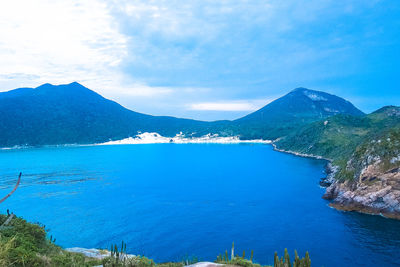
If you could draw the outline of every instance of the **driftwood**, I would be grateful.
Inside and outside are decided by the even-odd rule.
[[[22,173],[20,173],[19,176],[18,180],[13,190],[8,194],[0,200],[0,205],[3,202],[15,192],[19,185],[21,180]]]

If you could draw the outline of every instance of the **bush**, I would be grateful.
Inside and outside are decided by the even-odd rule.
[[[41,225],[29,223],[22,218],[14,217],[7,226],[0,230],[0,266],[86,266],[93,266],[101,264],[99,260],[88,258],[80,254],[67,252],[60,247],[54,244],[51,240],[47,239],[45,227]],[[6,221],[7,217],[8,216],[0,214],[0,225]]]

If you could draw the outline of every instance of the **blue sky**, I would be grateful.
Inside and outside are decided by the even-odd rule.
[[[58,84],[76,81],[136,111],[158,115],[169,115],[207,120],[236,118],[255,110],[296,87],[302,87],[329,92],[344,97],[367,113],[385,105],[400,105],[400,1],[365,0],[251,1],[213,1],[209,0],[187,1],[170,1],[89,0],[80,2],[51,0],[25,1],[16,0],[3,3],[0,13],[0,89],[4,91],[19,87],[34,87],[47,82]]]

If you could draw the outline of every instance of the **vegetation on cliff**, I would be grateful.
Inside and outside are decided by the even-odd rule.
[[[361,116],[365,114],[349,102],[340,97],[323,92],[302,88],[298,88],[279,98],[260,109],[242,118],[236,120],[231,123],[230,128],[235,127],[234,132],[245,139],[256,139],[260,138],[273,140],[291,133],[297,129],[310,123],[339,114],[344,114],[354,116]]]
[[[67,252],[58,246],[54,244],[53,240],[47,238],[45,227],[42,225],[29,223],[22,218],[14,217],[7,226],[3,226],[0,230],[0,266],[94,266],[100,264],[99,260],[84,257],[83,255],[74,253]],[[7,215],[0,215],[0,226],[7,220]]]
[[[381,109],[368,115],[362,116],[338,115],[310,124],[299,129],[282,138],[274,144],[280,149],[288,150],[311,155],[317,155],[332,160],[334,165],[340,166],[340,171],[336,174],[336,178],[340,180],[348,180],[357,179],[365,166],[371,164],[373,159],[379,160],[382,166],[382,172],[387,171],[391,168],[395,168],[400,167],[400,160],[395,159],[399,154],[400,126],[400,107],[389,106]]]
[[[225,264],[229,266],[255,267],[262,267],[262,265],[253,262],[253,258],[254,254],[251,250],[250,258],[246,258],[246,254],[244,250],[241,256],[235,253],[233,242],[232,246],[230,259],[227,250],[224,254],[220,254],[217,258],[216,263]],[[274,257],[274,267],[311,267],[311,260],[307,251],[304,258],[300,258],[296,250],[295,249],[294,256],[294,261],[292,262],[289,254],[287,249],[285,249],[283,257],[279,257],[277,252],[275,252]],[[264,267],[269,267],[269,265],[268,265]]]

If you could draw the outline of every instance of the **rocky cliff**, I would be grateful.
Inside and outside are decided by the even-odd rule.
[[[375,214],[381,214],[387,217],[400,219],[400,107],[388,106],[364,116],[356,116],[340,115],[328,118],[328,119],[310,124],[278,140],[274,144],[278,150],[293,151],[299,154],[319,156],[330,160],[328,167],[327,178],[320,182],[321,186],[328,186],[324,198],[332,200],[331,206],[344,210],[358,211]]]
[[[356,211],[373,214],[380,214],[386,217],[400,219],[400,131],[394,129],[376,139],[367,141],[360,145],[347,162],[345,167],[340,170],[336,173],[337,178],[327,189],[324,198],[332,200],[331,206],[341,210]]]

